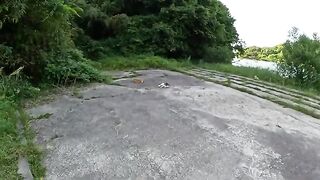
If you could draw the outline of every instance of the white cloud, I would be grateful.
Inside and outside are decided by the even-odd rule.
[[[320,13],[320,0],[221,0],[230,10],[231,14],[236,20],[236,27],[241,38],[245,41],[248,46],[254,45],[263,46],[272,46],[283,42],[287,39],[288,31],[294,26],[298,27],[303,32],[311,36],[313,32],[320,32],[320,25],[319,21]]]

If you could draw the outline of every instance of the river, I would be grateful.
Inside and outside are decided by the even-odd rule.
[[[264,69],[268,69],[273,71],[277,71],[277,64],[274,62],[263,61],[259,60],[247,59],[241,59],[235,58],[232,63],[232,65],[236,66],[247,67],[251,67]]]

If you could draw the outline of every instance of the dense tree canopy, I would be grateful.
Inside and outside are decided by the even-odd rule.
[[[7,1],[1,2],[0,9],[1,19],[0,24],[2,24],[0,31],[0,42],[1,44],[0,49],[6,56],[1,57],[0,66],[3,66],[10,70],[16,69],[17,67],[24,66],[29,75],[39,76],[44,65],[43,56],[45,52],[57,52],[65,48],[70,48],[72,45],[70,20],[74,12],[71,11],[72,8],[61,0],[49,0],[45,1],[39,0],[26,0],[24,1],[17,0],[13,1]]]
[[[180,58],[202,59],[212,62],[230,62],[234,55],[233,50],[237,47],[238,35],[233,25],[234,21],[226,7],[219,0],[45,0],[9,0],[11,1],[0,1],[0,66],[5,68],[8,73],[20,67],[24,66],[24,72],[37,80],[45,78],[55,81],[77,78],[79,69],[85,69],[85,73],[92,70],[87,63],[81,52],[77,48],[84,51],[87,57],[94,57],[105,56],[109,53],[135,54],[148,53],[169,57]],[[88,80],[89,76],[83,80]]]
[[[39,81],[44,79],[55,81],[62,81],[79,79],[87,81],[97,74],[93,69],[86,64],[85,60],[82,56],[81,52],[76,50],[73,40],[74,30],[73,21],[73,17],[78,15],[82,11],[78,6],[75,1],[53,0],[48,0],[44,1],[40,0],[13,0],[11,1],[2,1],[0,4],[0,50],[1,54],[0,59],[0,67],[4,67],[5,71],[9,73],[20,67],[24,67],[24,72],[35,80]],[[93,76],[81,76],[80,72]]]
[[[230,61],[233,56],[233,47],[238,41],[238,35],[233,25],[234,21],[228,10],[220,1],[214,0],[152,0],[109,0],[101,1],[83,0],[80,5],[85,11],[81,18],[77,18],[77,23],[84,33],[92,39],[104,42],[104,46],[107,46],[115,51],[126,53],[152,53],[165,56],[179,58],[184,58],[189,57],[197,59],[204,58],[207,53],[211,53],[212,58],[220,56],[222,53],[228,56],[218,59],[222,61]],[[83,50],[90,50],[94,47],[88,48],[89,42],[82,37],[78,42]],[[92,54],[98,54],[94,50]],[[214,58],[209,61],[215,61]]]

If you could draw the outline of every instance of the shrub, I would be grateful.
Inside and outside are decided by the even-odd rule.
[[[12,47],[7,46],[3,44],[0,44],[0,62],[1,62],[0,64],[5,65],[11,64],[10,63],[11,58],[12,60]]]
[[[284,73],[287,77],[292,78],[302,85],[310,85],[314,86],[315,85],[320,86],[320,40],[315,35],[314,38],[310,38],[303,34],[299,33],[298,29],[294,28],[290,33],[290,38],[284,45],[283,56],[284,54],[284,61],[281,63],[280,68]]]
[[[76,42],[78,48],[84,53],[85,57],[89,58],[92,60],[100,59],[101,58],[105,56],[108,52],[108,49],[110,48],[104,46],[103,42],[92,39],[80,30],[77,34],[75,41],[75,44]]]
[[[51,51],[57,51],[61,49],[71,48],[73,44],[71,37],[72,37],[72,32],[71,19],[80,10],[71,1],[55,0],[48,0],[44,1],[40,0],[27,0],[21,1],[19,0],[1,1],[0,4],[0,52],[6,51],[5,56],[1,55],[0,67],[5,67],[5,71],[9,72],[23,66],[24,68],[24,72],[35,80],[39,80],[46,64],[41,59],[42,54]]]
[[[5,99],[3,98],[14,100],[18,100],[22,98],[26,98],[36,96],[34,95],[38,94],[39,90],[38,88],[34,88],[24,77],[23,79],[22,72],[23,68],[21,67],[9,75],[5,75],[2,71],[3,67],[0,71],[0,99]]]
[[[217,46],[218,47],[213,47],[207,48],[204,54],[204,62],[213,63],[231,63],[233,58],[234,58],[234,53],[229,48],[225,47],[221,47]]]
[[[59,52],[53,52],[50,54],[45,54],[45,58],[47,63],[44,74],[45,78],[50,82],[57,84],[66,84],[78,82],[104,81],[104,78],[97,69],[90,65],[88,60],[83,57],[81,51],[72,49]]]

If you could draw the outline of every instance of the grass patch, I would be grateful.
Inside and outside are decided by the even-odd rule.
[[[17,166],[19,155],[22,150],[18,135],[17,127],[16,126],[18,119],[16,112],[15,106],[13,102],[3,98],[0,101],[0,168],[0,179],[18,179],[20,178],[17,172]]]
[[[29,126],[29,118],[24,113],[21,107],[22,100],[29,98],[36,98],[40,90],[35,88],[18,74],[6,76],[0,74],[0,168],[0,179],[23,179],[18,173],[18,163],[19,157],[27,157],[31,165],[32,171],[35,178],[43,177],[44,173],[41,163],[41,154],[33,142],[33,138],[31,129]],[[22,130],[18,128],[18,124],[23,124]],[[22,143],[25,138],[26,143]]]
[[[0,102],[0,168],[0,179],[22,179],[18,173],[18,161],[20,156],[26,156],[31,166],[31,170],[34,177],[37,178],[43,177],[45,172],[44,168],[41,164],[41,159],[42,155],[39,149],[33,142],[34,137],[31,129],[29,125],[29,119],[26,115],[15,102],[4,98]],[[19,135],[17,125],[20,120],[23,125],[24,132],[23,136],[26,138],[27,142],[26,144],[22,144]]]
[[[28,158],[27,159],[30,164],[31,168],[31,171],[34,177],[34,178],[39,179],[43,178],[45,175],[45,170],[46,170],[44,166],[42,166],[42,161],[43,153],[40,149],[34,142],[35,135],[33,131],[30,126],[30,121],[32,120],[26,113],[26,112],[21,109],[19,109],[19,111],[20,119],[23,125],[24,130],[24,134],[23,134],[27,141],[27,142],[23,147],[23,154],[21,154]]]
[[[284,78],[277,73],[276,72],[265,69],[248,67],[240,67],[234,66],[230,64],[213,64],[203,63],[198,65],[198,67],[205,68],[203,69],[213,70],[226,73],[231,74],[237,75],[254,79],[262,81],[271,83],[304,92],[303,93],[303,95],[306,95],[311,97],[314,96],[319,96],[320,94],[320,89],[318,89],[311,87],[304,86],[295,82],[293,79],[288,79]]]
[[[254,79],[258,79],[260,80],[278,84],[282,85],[289,84],[293,84],[294,82],[293,80],[285,79],[278,74],[276,72],[265,69],[249,67],[240,67],[234,66],[231,64],[211,64],[203,63],[205,64],[200,64],[199,66],[206,69],[216,70],[216,71],[228,73],[242,76]]]
[[[173,59],[168,59],[157,56],[145,55],[133,55],[128,57],[120,56],[109,56],[99,60],[100,64],[95,64],[96,67],[102,70],[132,70],[153,69],[160,69],[177,70],[183,68],[185,68],[192,67],[192,63],[189,61],[183,60],[185,61],[181,61]]]

